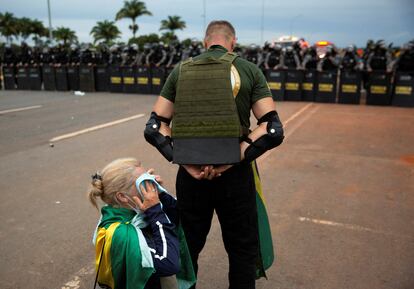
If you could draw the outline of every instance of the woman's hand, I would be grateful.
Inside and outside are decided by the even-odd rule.
[[[155,170],[152,168],[150,168],[147,172],[148,174],[153,175],[155,179],[158,183],[162,185],[163,183],[163,181],[160,175],[156,175],[154,174]]]
[[[143,197],[143,201],[142,202],[138,196],[133,196],[132,198],[140,210],[144,212],[149,208],[156,205],[160,202],[158,195],[158,191],[154,184],[150,181],[146,181],[145,180],[144,185],[140,184],[140,189]]]

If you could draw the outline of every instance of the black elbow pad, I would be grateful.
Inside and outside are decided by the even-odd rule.
[[[267,124],[267,133],[259,138],[253,142],[250,141],[250,146],[246,149],[244,153],[245,157],[244,161],[249,162],[254,160],[263,154],[268,150],[272,149],[280,145],[283,141],[284,137],[284,133],[283,126],[278,117],[276,111],[269,120]]]
[[[159,131],[161,125],[161,121],[155,112],[152,112],[150,117],[146,125],[144,132],[144,136],[147,142],[154,146],[170,163],[173,157],[173,150],[171,138],[168,136],[163,136]]]

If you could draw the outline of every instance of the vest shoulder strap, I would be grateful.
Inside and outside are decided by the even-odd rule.
[[[185,65],[189,63],[192,63],[193,62],[193,58],[191,57],[181,62],[179,66],[179,73],[181,76],[181,73],[183,65]]]
[[[184,65],[188,63],[193,62],[193,58],[191,57],[181,62],[181,65]]]
[[[239,55],[233,52],[227,52],[223,54],[219,59],[227,62],[233,63],[233,62]]]

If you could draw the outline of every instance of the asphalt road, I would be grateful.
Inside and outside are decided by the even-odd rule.
[[[262,279],[257,282],[257,289],[295,288],[314,289],[328,288],[343,289],[414,289],[414,110],[402,108],[285,102],[276,104],[285,124],[287,138],[283,145],[260,158],[259,165],[278,260],[268,271],[268,280]],[[91,174],[115,158],[130,156],[140,159],[145,167],[153,167],[163,176],[167,189],[174,193],[176,166],[168,163],[143,139],[142,131],[156,96],[97,93],[76,96],[71,93],[43,92],[0,91],[0,241],[0,272],[1,288],[64,289],[92,288],[94,276],[92,236],[99,214],[88,202],[86,194]],[[199,289],[227,289],[227,261],[217,220],[215,218],[207,244],[200,258]],[[70,137],[50,144],[50,139],[132,116],[137,118],[125,122]],[[27,110],[10,112],[11,109],[38,106]]]

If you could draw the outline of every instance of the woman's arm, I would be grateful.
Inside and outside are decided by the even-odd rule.
[[[147,209],[144,214],[148,223],[151,228],[152,236],[147,238],[147,242],[150,249],[154,264],[155,274],[159,276],[167,276],[176,274],[179,270],[179,243],[178,238],[175,232],[175,225],[169,219],[161,207],[161,203]]]
[[[175,232],[175,225],[172,223],[163,210],[159,198],[157,189],[152,182],[145,182],[145,185],[139,185],[143,198],[142,202],[136,195],[132,198],[144,213],[145,218],[148,223],[151,230],[151,236],[145,236],[152,255],[156,276],[168,276],[176,274],[179,270],[179,243],[178,238]]]

